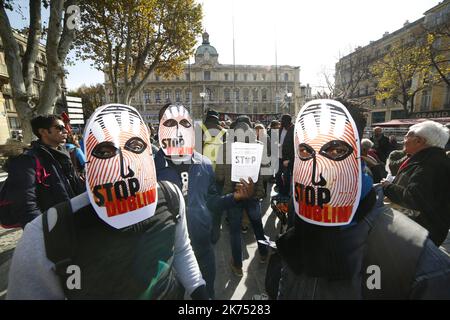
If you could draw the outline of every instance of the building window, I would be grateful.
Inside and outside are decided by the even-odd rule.
[[[267,101],[267,89],[262,89],[262,100],[263,102]]]
[[[247,88],[243,90],[243,98],[244,102],[248,102],[249,100],[249,88],[248,90]]]
[[[185,93],[185,100],[186,102],[190,102],[190,99],[191,95],[189,90],[186,90]]]
[[[10,99],[5,99],[5,107],[6,111],[12,111],[12,100]]]
[[[256,102],[258,101],[258,91],[259,90],[255,89],[253,91],[253,101]]]
[[[406,118],[406,112],[403,110],[392,110],[391,113],[391,120],[398,119],[402,119]]]
[[[156,81],[160,81],[160,76],[159,75],[155,75],[155,79]]]
[[[166,89],[168,90],[165,90],[165,101],[166,103],[170,102],[170,90]]]
[[[144,91],[144,101],[147,105],[148,104],[150,103],[151,95],[150,97],[150,92],[146,91]]]
[[[175,92],[175,98],[176,102],[181,102],[181,90],[177,89]]]
[[[235,89],[235,101],[239,101],[240,99],[240,93],[239,89]]]
[[[235,81],[238,80],[238,74],[235,73],[234,75],[234,79]]]
[[[422,110],[420,111],[426,111],[430,110],[431,100],[431,95],[429,90],[427,89],[426,89],[422,91],[421,105],[420,109]]]
[[[8,117],[8,120],[10,129],[20,129],[20,125],[19,121],[17,117]]]
[[[213,95],[212,91],[208,88],[206,88],[206,93],[207,97],[206,97],[208,101],[213,101]]]
[[[224,98],[226,102],[230,102],[230,91],[229,89],[225,89],[224,92]]]
[[[284,80],[285,82],[289,81],[289,77],[288,73],[285,73],[284,76]]]
[[[161,101],[161,94],[159,90],[155,91],[155,99],[156,103],[160,103]]]
[[[229,80],[229,76],[228,73],[225,73],[224,75],[225,81],[228,81]]]
[[[253,74],[253,80],[256,81],[257,79],[257,74]]]
[[[247,80],[248,75],[246,74],[244,74],[244,81],[248,81]]]
[[[186,73],[185,76],[186,80],[189,81],[190,81],[190,73]]]
[[[262,80],[265,81],[266,80],[266,76],[264,73],[262,76]]]
[[[34,67],[35,71],[35,78],[41,80],[41,76],[39,67],[37,66]]]
[[[372,124],[384,122],[385,120],[385,116],[386,112],[373,112],[372,115]]]
[[[376,98],[372,98],[372,105],[375,106],[376,106]]]
[[[211,80],[211,75],[210,71],[204,71],[204,80],[207,81]]]

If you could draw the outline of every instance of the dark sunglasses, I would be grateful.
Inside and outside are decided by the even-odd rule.
[[[63,125],[54,125],[51,127],[55,128],[60,131],[66,130],[65,126]]]

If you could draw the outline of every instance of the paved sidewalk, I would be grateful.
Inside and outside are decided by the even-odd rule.
[[[221,232],[221,236],[216,246],[216,270],[217,268],[215,287],[216,299],[225,300],[239,300],[243,299],[247,300],[252,299],[253,295],[265,293],[264,284],[267,262],[261,265],[256,240],[250,224],[247,234],[242,234],[243,246],[243,277],[239,277],[233,274],[230,268],[231,252],[229,233],[229,227],[223,218],[223,223]],[[274,240],[277,233],[276,227],[278,222],[270,207],[270,199],[267,197],[262,204],[263,222],[265,234]]]

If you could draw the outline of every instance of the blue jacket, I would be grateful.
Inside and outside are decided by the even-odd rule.
[[[74,149],[75,149],[75,156],[82,168],[84,168],[84,167],[86,163],[86,159],[84,154],[81,148],[76,147],[75,145],[70,143],[66,143],[66,148],[69,153]]]
[[[189,234],[194,247],[210,244],[210,234],[212,227],[212,212],[224,210],[238,204],[234,199],[232,194],[222,195],[217,190],[214,171],[213,172],[211,161],[206,157],[195,151],[189,171],[188,193],[186,206],[187,222]],[[182,190],[182,185],[181,178],[175,169],[169,166],[162,148],[155,154],[155,164],[158,182],[165,180],[176,184]]]

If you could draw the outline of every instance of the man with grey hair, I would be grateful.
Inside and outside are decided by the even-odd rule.
[[[445,154],[444,148],[449,138],[449,129],[438,123],[430,120],[411,126],[404,139],[404,150],[408,156],[401,166],[392,184],[386,180],[381,181],[386,196],[393,202],[407,209],[413,210],[411,218],[428,230],[432,241],[438,246],[442,244],[446,237],[450,226],[450,160]]]

